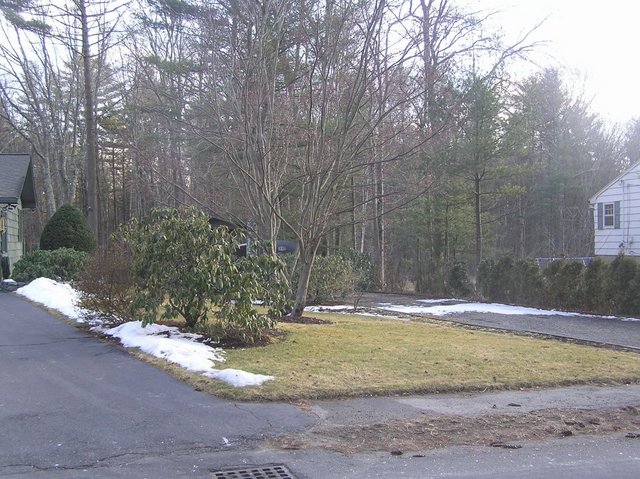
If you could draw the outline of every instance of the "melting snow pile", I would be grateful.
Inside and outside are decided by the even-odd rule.
[[[239,370],[231,369],[218,370],[213,367],[214,363],[224,363],[224,351],[219,348],[213,348],[200,342],[202,336],[196,334],[179,332],[179,328],[153,324],[142,327],[141,321],[133,321],[102,332],[118,338],[125,347],[135,347],[151,355],[179,365],[190,371],[201,373],[208,377],[220,380],[237,387],[260,385],[266,381],[273,379],[272,376],[259,375]]]
[[[235,387],[258,386],[274,377],[261,375],[234,369],[216,370],[215,364],[224,362],[224,351],[219,348],[213,348],[201,342],[202,336],[195,334],[179,332],[179,328],[153,324],[143,328],[140,321],[133,321],[111,329],[93,328],[103,333],[118,338],[125,347],[136,347],[148,354],[177,364],[188,370],[200,373],[208,377],[225,382]],[[44,278],[38,278],[15,292],[20,295],[55,310],[76,321],[83,322],[83,316],[90,312],[77,306],[81,294],[69,285]]]
[[[513,306],[495,303],[475,303],[445,304],[430,306],[407,306],[395,305],[387,303],[380,303],[379,308],[385,310],[404,313],[427,314],[432,314],[437,316],[455,313],[461,313],[470,312],[515,315],[554,316],[580,316],[579,313],[543,310],[535,308]],[[418,302],[428,302],[420,300]]]
[[[64,283],[59,283],[53,280],[46,278],[39,278],[34,280],[27,285],[16,290],[16,293],[25,297],[32,301],[39,303],[49,308],[57,311],[78,322],[84,322],[82,318],[87,311],[77,306],[78,301],[80,300],[80,293],[74,289],[71,285]]]

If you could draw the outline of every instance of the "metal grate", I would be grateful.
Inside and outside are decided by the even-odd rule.
[[[255,466],[211,471],[214,479],[297,479],[284,465],[278,464],[273,465]]]

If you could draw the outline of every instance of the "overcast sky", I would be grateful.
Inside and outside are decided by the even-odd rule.
[[[462,4],[470,4],[474,10],[500,10],[493,20],[501,26],[507,37],[513,39],[546,18],[544,23],[535,34],[534,40],[547,40],[549,44],[541,48],[535,58],[542,65],[559,65],[567,70],[566,78],[576,92],[584,91],[586,99],[591,100],[592,110],[610,122],[625,122],[640,115],[640,0],[457,0]]]

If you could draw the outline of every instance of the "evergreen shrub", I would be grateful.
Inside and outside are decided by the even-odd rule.
[[[246,240],[239,231],[230,231],[224,227],[212,228],[206,215],[195,208],[154,210],[146,221],[140,223],[133,221],[128,225],[124,236],[131,251],[131,267],[135,280],[135,297],[133,306],[145,324],[154,323],[158,318],[171,319],[182,316],[190,329],[213,324],[218,339],[231,339],[252,342],[261,338],[275,323],[274,315],[283,308],[284,301],[277,279],[282,275],[283,264],[279,258],[268,255],[240,259],[235,255],[240,243]],[[262,300],[269,309],[268,315],[260,313],[253,307],[256,300]],[[260,245],[256,245],[256,250],[265,249]]]
[[[546,305],[550,307],[567,309],[571,310],[580,309],[582,305],[582,272],[584,268],[583,263],[579,261],[571,261],[560,260],[552,262],[544,271],[546,296]]]
[[[369,255],[351,250],[344,250],[335,255],[321,256],[316,257],[312,268],[307,295],[307,302],[314,304],[332,302],[358,292],[370,290],[374,283],[374,269]],[[286,274],[293,294],[299,278],[299,265],[295,254],[282,255],[286,265]]]
[[[332,302],[344,297],[355,291],[359,276],[350,261],[339,255],[329,255],[324,257],[320,256],[315,259],[309,283],[307,300],[311,303],[321,303]]]
[[[640,275],[638,263],[634,260],[622,254],[616,257],[609,266],[609,272],[607,285],[606,289],[611,300],[613,313],[616,314],[633,314],[640,313]]]
[[[481,295],[485,298],[491,300],[493,299],[496,287],[494,283],[494,279],[495,261],[492,259],[486,259],[481,261],[478,271],[478,288]]]
[[[544,283],[542,274],[537,264],[531,259],[518,259],[513,264],[511,275],[511,293],[510,302],[523,305],[532,306],[536,306],[540,305],[544,290]]]
[[[28,253],[15,263],[12,274],[13,279],[20,282],[26,282],[31,281],[37,278],[44,277],[55,280],[70,281],[77,279],[83,268],[87,253],[69,248],[60,248],[52,251],[44,250],[39,250]]]
[[[488,260],[481,262],[479,270],[479,284],[482,295],[489,300],[538,307],[547,307],[578,311],[589,311],[600,314],[633,315],[640,315],[640,265],[634,259],[620,255],[610,264],[596,257],[585,269],[582,262],[561,260],[552,262],[542,273],[531,259],[514,261],[506,257],[498,261]]]
[[[582,300],[583,310],[588,311],[609,314],[611,313],[611,299],[608,288],[610,269],[608,263],[599,258],[594,258],[583,271],[582,286]]]
[[[455,262],[450,271],[448,277],[448,285],[450,292],[457,296],[468,296],[472,291],[472,286],[467,271],[466,264],[462,262]]]
[[[373,263],[369,254],[360,252],[350,248],[340,251],[340,256],[350,262],[353,272],[356,276],[355,290],[362,292],[371,290],[375,281],[375,273]]]
[[[96,239],[80,210],[70,205],[62,205],[49,220],[43,230],[40,240],[40,250],[54,250],[60,248],[70,248],[89,253],[95,250],[96,246]]]
[[[543,287],[543,280],[541,272],[533,260],[529,259],[521,259],[514,261],[510,256],[505,256],[496,262],[492,260],[485,260],[480,264],[479,275],[480,289],[482,296],[491,301],[530,305],[539,305],[542,299]]]

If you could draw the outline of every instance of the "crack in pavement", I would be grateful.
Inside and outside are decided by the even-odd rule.
[[[167,451],[149,451],[129,452],[104,456],[91,462],[71,465],[56,464],[52,466],[46,466],[35,464],[24,463],[4,465],[0,465],[0,471],[0,477],[5,475],[1,471],[13,468],[23,468],[27,470],[10,472],[11,475],[18,475],[27,474],[33,471],[43,472],[52,471],[73,471],[94,469],[109,468],[116,466],[130,465],[142,459],[153,458],[163,458],[185,456],[207,453],[213,453],[232,450],[239,450],[257,442],[259,438],[246,441],[233,441],[233,445],[213,446],[198,446],[182,447]]]
[[[234,406],[235,408],[252,416],[257,421],[262,421],[266,423],[269,428],[270,428],[274,427],[269,418],[265,417],[261,417],[257,416],[253,410],[247,409],[243,407],[239,404],[235,403]]]

